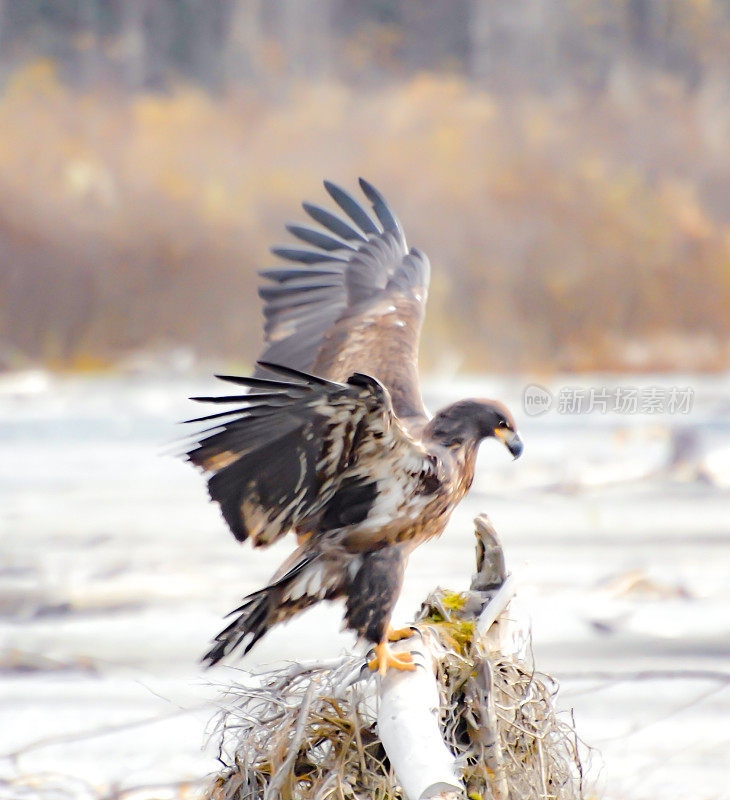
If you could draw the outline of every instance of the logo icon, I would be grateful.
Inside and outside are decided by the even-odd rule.
[[[548,390],[541,386],[536,384],[530,384],[523,390],[522,403],[524,412],[530,416],[538,416],[547,413],[551,408],[553,401],[553,395]]]

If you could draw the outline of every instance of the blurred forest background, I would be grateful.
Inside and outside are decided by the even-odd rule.
[[[730,358],[730,0],[89,0],[0,0],[0,369],[42,364],[61,369],[103,369],[137,352],[185,347],[201,356],[251,361],[261,342],[256,270],[272,265],[267,246],[284,241],[283,222],[302,216],[299,200],[324,201],[323,176],[354,189],[362,173],[390,198],[412,242],[429,252],[435,270],[424,344],[425,367],[461,357],[464,369],[726,369]]]

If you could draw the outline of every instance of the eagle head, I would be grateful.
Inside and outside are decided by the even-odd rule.
[[[485,399],[467,399],[455,403],[439,411],[432,419],[423,433],[441,444],[450,448],[459,447],[476,448],[483,439],[493,436],[504,444],[515,459],[522,454],[523,444],[516,430],[514,419],[506,407],[500,401]]]

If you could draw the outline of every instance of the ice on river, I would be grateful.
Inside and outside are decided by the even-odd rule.
[[[219,686],[240,675],[233,666],[203,673],[196,662],[236,600],[265,581],[287,550],[286,544],[256,552],[235,542],[208,501],[200,475],[171,455],[182,432],[173,422],[195,414],[187,396],[211,392],[214,382],[204,377],[57,378],[38,372],[0,379],[0,797],[92,797],[144,786],[135,797],[170,796],[216,768],[215,742],[204,749]],[[460,396],[498,396],[513,407],[526,445],[523,458],[514,463],[494,441],[483,446],[474,487],[442,538],[419,549],[411,559],[397,616],[405,622],[434,585],[464,589],[473,567],[472,516],[486,510],[502,536],[509,568],[519,581],[519,608],[531,618],[536,665],[561,681],[560,705],[574,710],[577,730],[594,749],[589,777],[593,793],[608,798],[730,798],[730,377],[572,378],[546,385],[556,398],[563,386],[693,387],[695,404],[689,414],[548,413],[533,417],[522,411],[523,380],[496,378],[429,383],[428,402],[432,409]],[[340,607],[320,607],[270,635],[240,666],[253,668],[275,660],[322,656],[353,647],[352,637],[339,632]]]

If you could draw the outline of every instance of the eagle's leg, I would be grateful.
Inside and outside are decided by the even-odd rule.
[[[374,647],[374,655],[368,662],[368,666],[371,671],[377,671],[383,677],[386,673],[388,668],[392,667],[396,669],[411,671],[417,669],[409,652],[399,653],[393,652],[387,641],[383,641]]]
[[[352,576],[347,587],[346,620],[347,626],[358,633],[360,637],[374,644],[373,657],[367,662],[370,669],[384,675],[389,667],[404,670],[414,670],[415,666],[409,653],[394,653],[389,644],[390,619],[400,592],[407,553],[400,545],[386,545],[355,557],[358,568]]]
[[[387,641],[394,642],[409,638],[415,634],[416,630],[414,627],[409,627],[394,629],[389,624],[386,634]]]

